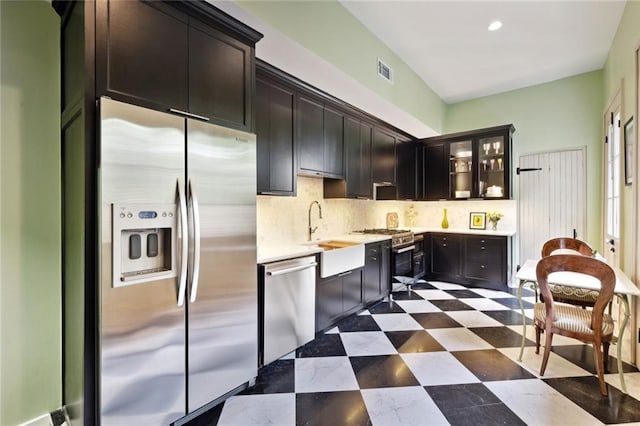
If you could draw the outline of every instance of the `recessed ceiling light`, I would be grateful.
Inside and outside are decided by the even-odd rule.
[[[502,26],[502,22],[500,21],[492,21],[488,27],[489,32],[490,31],[495,31],[501,28]]]

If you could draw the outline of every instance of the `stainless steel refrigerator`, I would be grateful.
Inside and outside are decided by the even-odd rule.
[[[256,246],[256,170],[255,135],[233,130],[176,114],[158,112],[101,97],[100,104],[100,247],[99,402],[100,419],[103,424],[168,424],[256,378],[258,352]]]

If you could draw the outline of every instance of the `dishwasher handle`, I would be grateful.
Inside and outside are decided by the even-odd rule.
[[[317,266],[317,262],[313,262],[311,263],[299,266],[292,267],[274,271],[268,271],[265,273],[269,276],[276,276],[286,274],[303,270]]]

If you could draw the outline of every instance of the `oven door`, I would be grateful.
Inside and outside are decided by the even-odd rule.
[[[401,276],[414,278],[414,270],[413,253],[415,249],[415,245],[411,244],[392,248],[391,257],[392,277]]]

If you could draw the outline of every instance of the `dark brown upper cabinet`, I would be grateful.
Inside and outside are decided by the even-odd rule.
[[[371,199],[373,195],[373,190],[371,176],[371,148],[372,126],[352,117],[345,117],[344,126],[345,170],[346,197],[351,198]],[[324,184],[331,184],[332,180],[326,179]]]
[[[210,27],[192,19],[190,23],[189,34],[189,112],[213,119],[221,124],[251,131],[252,117],[252,95],[253,79],[252,48]]]
[[[266,110],[275,106],[269,100],[269,93],[273,93],[273,89],[266,89],[265,84],[285,88],[287,105],[278,105],[280,112],[290,117],[289,101],[292,93],[296,99],[293,110],[294,122],[294,166],[297,174],[324,178],[324,198],[349,198],[374,199],[374,172],[378,183],[384,185],[376,191],[379,199],[396,199],[396,164],[400,159],[396,157],[396,144],[414,143],[415,139],[402,131],[262,61],[257,59],[257,92],[256,113],[258,141],[258,169],[259,193],[268,194],[296,195],[276,188],[273,182],[273,157],[260,142],[262,136],[271,131],[268,116],[274,114]],[[283,161],[277,164],[288,172],[290,163],[283,163],[290,153],[289,137],[287,133],[278,157]],[[415,166],[412,178],[401,176],[411,185],[405,192],[411,194],[415,193]],[[282,121],[281,127],[289,128],[289,121]],[[408,161],[415,161],[415,155],[410,153]],[[415,198],[415,195],[406,195],[403,199]],[[409,173],[403,168],[404,174]]]
[[[321,101],[301,94],[298,98],[298,152],[299,156],[298,169],[298,174],[336,178],[344,178],[343,148],[344,115],[336,109],[326,105]]]
[[[214,123],[247,131],[253,131],[254,62],[255,44],[262,36],[222,12],[199,2],[152,2],[133,0],[96,2],[96,78],[97,96],[105,95],[119,100],[163,111],[181,112],[205,118]],[[234,33],[234,25],[241,29]]]
[[[419,186],[422,190],[422,194],[419,198],[425,200],[439,200],[448,198],[449,190],[448,146],[445,142],[432,142],[422,146],[421,153],[421,166],[418,170],[418,178]]]
[[[96,71],[99,96],[103,94],[115,97],[123,97],[136,103],[146,104],[152,103],[184,110],[188,110],[188,39],[189,35],[188,16],[161,2],[123,1],[96,2],[97,63]]]
[[[397,198],[400,200],[415,200],[417,197],[417,179],[418,145],[412,142],[403,142],[396,145],[397,167],[396,173],[397,177]]]
[[[276,83],[268,79],[258,78],[256,82],[256,123],[257,145],[257,175],[258,193],[268,195],[296,195],[295,143],[294,136],[295,92],[290,88]]]
[[[396,136],[392,133],[377,127],[373,129],[372,148],[372,179],[374,183],[394,185],[396,182],[396,155],[395,151],[396,143]]]
[[[508,199],[511,195],[511,153],[512,135],[515,130],[512,124],[433,137],[422,140],[422,157],[417,176],[422,175],[422,200],[450,199]]]

